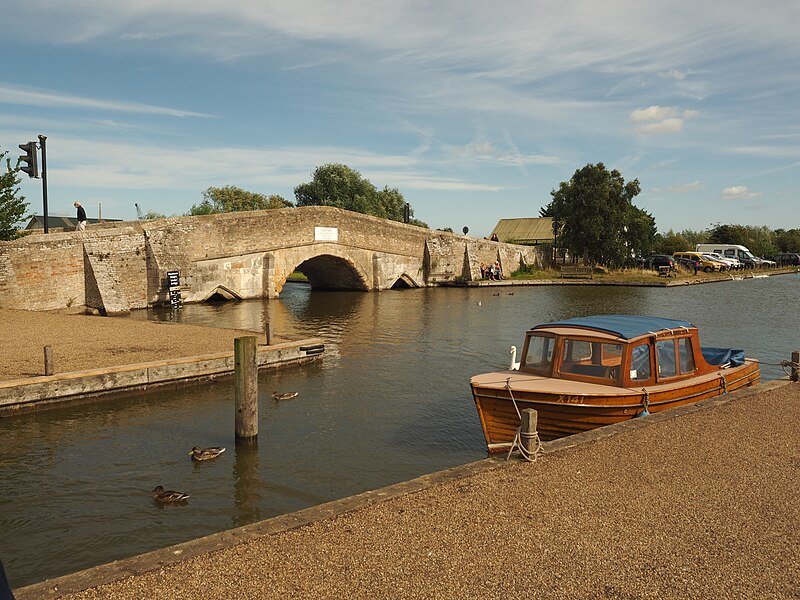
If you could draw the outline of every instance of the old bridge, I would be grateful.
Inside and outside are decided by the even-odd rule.
[[[0,307],[45,310],[84,305],[106,314],[115,314],[168,301],[168,271],[180,272],[180,290],[183,302],[201,302],[214,298],[237,299],[278,297],[290,273],[301,270],[314,288],[376,291],[399,287],[420,287],[480,279],[479,263],[499,260],[506,274],[525,264],[539,264],[542,257],[536,248],[487,241],[431,230],[328,207],[298,208],[111,223],[90,227],[84,233],[70,232],[31,235],[14,241],[0,243]]]

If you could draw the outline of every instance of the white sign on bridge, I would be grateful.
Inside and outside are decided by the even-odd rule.
[[[315,241],[331,241],[335,242],[338,241],[338,228],[334,227],[314,227],[315,237]]]

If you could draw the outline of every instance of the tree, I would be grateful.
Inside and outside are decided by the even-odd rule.
[[[19,226],[26,215],[28,206],[24,196],[19,195],[19,184],[21,180],[18,175],[20,166],[11,167],[11,161],[7,156],[7,151],[1,151],[0,156],[0,162],[5,158],[6,162],[5,173],[0,174],[0,240],[11,240],[20,237]]]
[[[209,187],[202,193],[204,200],[198,205],[193,205],[188,214],[192,216],[209,214],[255,210],[262,210],[293,207],[292,203],[277,195],[267,196],[263,194],[247,191],[235,186],[228,185],[220,188],[216,187]]]
[[[787,230],[781,229],[775,230],[775,241],[780,251],[785,252],[789,252],[800,253],[800,229],[795,228]]]
[[[676,252],[692,251],[695,247],[686,236],[669,230],[666,234],[657,234],[654,246],[653,251],[657,253],[671,255]]]
[[[380,191],[357,171],[343,164],[331,163],[316,168],[312,176],[312,181],[298,185],[294,190],[297,206],[331,206],[402,222],[404,209],[406,202],[401,192],[396,188],[385,187]],[[411,224],[427,227],[424,223],[413,218],[413,209],[409,208]]]
[[[558,243],[559,247],[568,249],[588,262],[595,262],[612,266],[621,266],[629,262],[634,254],[644,254],[652,249],[656,233],[655,219],[650,214],[632,204],[632,200],[641,191],[638,179],[626,183],[618,170],[608,171],[603,163],[587,165],[574,173],[570,181],[561,183],[558,190],[551,191],[552,201],[540,211],[541,216],[551,216],[559,226]]]

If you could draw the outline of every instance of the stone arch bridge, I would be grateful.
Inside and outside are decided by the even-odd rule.
[[[499,261],[507,274],[526,264],[541,265],[542,253],[538,248],[494,242],[431,230],[330,207],[305,207],[140,221],[107,223],[89,227],[84,233],[68,232],[33,235],[0,244],[0,308],[47,310],[83,305],[111,315],[166,302],[169,298],[167,272],[178,271],[183,302],[200,302],[216,298],[237,299],[278,297],[288,277],[295,271],[303,271],[313,288],[377,291],[400,287],[422,287],[480,279],[479,263]]]

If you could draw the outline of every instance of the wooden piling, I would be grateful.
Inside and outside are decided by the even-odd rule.
[[[524,455],[530,455],[536,453],[539,445],[537,428],[538,422],[538,414],[536,410],[528,408],[521,411],[520,442]]]
[[[265,343],[267,346],[272,345],[272,330],[270,322],[266,322],[265,325]]]
[[[237,444],[252,444],[257,443],[258,427],[258,379],[257,356],[257,339],[254,335],[234,338],[235,380],[235,436]]]
[[[791,363],[792,361],[790,380],[796,382],[800,381],[800,352],[796,351],[791,353]]]
[[[44,376],[54,375],[54,366],[52,350],[51,346],[44,346]]]

